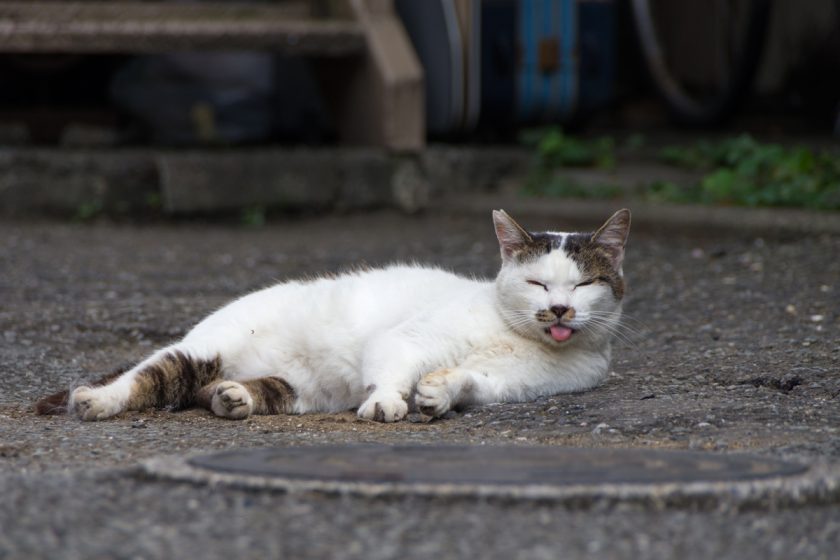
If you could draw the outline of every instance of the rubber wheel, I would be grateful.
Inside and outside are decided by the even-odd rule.
[[[656,90],[667,106],[674,121],[681,125],[702,127],[722,124],[733,115],[747,95],[751,93],[754,80],[763,53],[772,0],[749,0],[746,8],[747,18],[746,28],[739,39],[739,45],[734,58],[729,65],[729,70],[712,95],[704,96],[691,95],[670,70],[651,9],[650,0],[632,0],[632,9],[642,53]]]

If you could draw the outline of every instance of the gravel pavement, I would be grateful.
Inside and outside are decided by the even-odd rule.
[[[44,222],[0,223],[0,543],[0,558],[340,557],[345,558],[454,558],[475,555],[503,558],[831,558],[840,544],[840,507],[829,504],[766,511],[705,508],[575,507],[497,499],[387,498],[269,493],[145,479],[136,465],[153,456],[239,447],[367,442],[390,443],[487,443],[699,449],[715,453],[744,451],[806,462],[840,463],[840,237],[819,234],[758,237],[747,229],[737,232],[633,231],[626,259],[628,340],[616,347],[611,375],[601,387],[586,393],[470,409],[433,422],[385,425],[358,420],[353,414],[255,417],[241,423],[219,419],[204,411],[129,413],[109,421],[84,424],[70,417],[37,417],[28,408],[36,398],[137,359],[182,334],[201,317],[239,294],[291,277],[408,259],[434,263],[468,274],[494,275],[499,258],[488,210],[486,217],[449,212],[412,217],[389,213],[284,220],[259,229],[198,223],[143,226],[112,224],[73,225]],[[526,227],[564,229],[561,223],[515,215]]]

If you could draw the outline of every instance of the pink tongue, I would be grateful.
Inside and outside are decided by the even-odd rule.
[[[554,340],[559,341],[564,341],[570,338],[573,332],[570,328],[558,325],[552,325],[550,328],[550,334]]]

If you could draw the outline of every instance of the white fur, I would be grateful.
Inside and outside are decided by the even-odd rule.
[[[266,376],[280,376],[296,391],[294,413],[329,412],[358,408],[359,416],[393,422],[406,416],[411,393],[416,392],[416,404],[438,416],[458,404],[530,400],[539,396],[588,389],[600,382],[607,372],[610,358],[610,325],[618,322],[621,307],[608,286],[599,283],[578,287],[582,273],[561,248],[524,265],[506,257],[496,281],[471,280],[436,268],[404,265],[343,275],[337,278],[283,283],[242,297],[207,317],[192,329],[182,341],[159,351],[109,386],[93,389],[80,387],[72,394],[70,406],[84,419],[101,419],[123,411],[136,373],[163,354],[174,349],[201,360],[220,356],[225,380],[240,381]],[[253,407],[246,390],[238,383],[222,383],[214,396],[212,408],[218,415],[233,418],[247,417]],[[555,304],[575,308],[576,316],[570,325],[578,331],[567,342],[556,342],[545,331],[547,324],[536,319],[534,314]],[[527,283],[528,279],[542,282],[547,289]]]

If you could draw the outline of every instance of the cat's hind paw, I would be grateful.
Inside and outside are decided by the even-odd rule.
[[[68,403],[68,409],[71,413],[75,413],[82,421],[92,421],[103,420],[114,416],[123,411],[123,405],[121,401],[113,391],[106,387],[91,388],[86,386],[75,388],[70,395]]]
[[[446,376],[449,370],[439,370],[428,374],[421,379],[417,385],[415,397],[415,404],[420,412],[428,416],[436,417],[441,416],[450,410],[452,406],[452,400]]]
[[[398,392],[375,391],[359,408],[357,414],[361,418],[389,423],[399,421],[406,417],[408,410],[408,406],[402,395]]]
[[[244,419],[251,415],[254,409],[253,399],[248,391],[242,384],[232,381],[222,381],[217,386],[213,395],[211,403],[211,409],[214,414],[221,417],[231,419]]]

